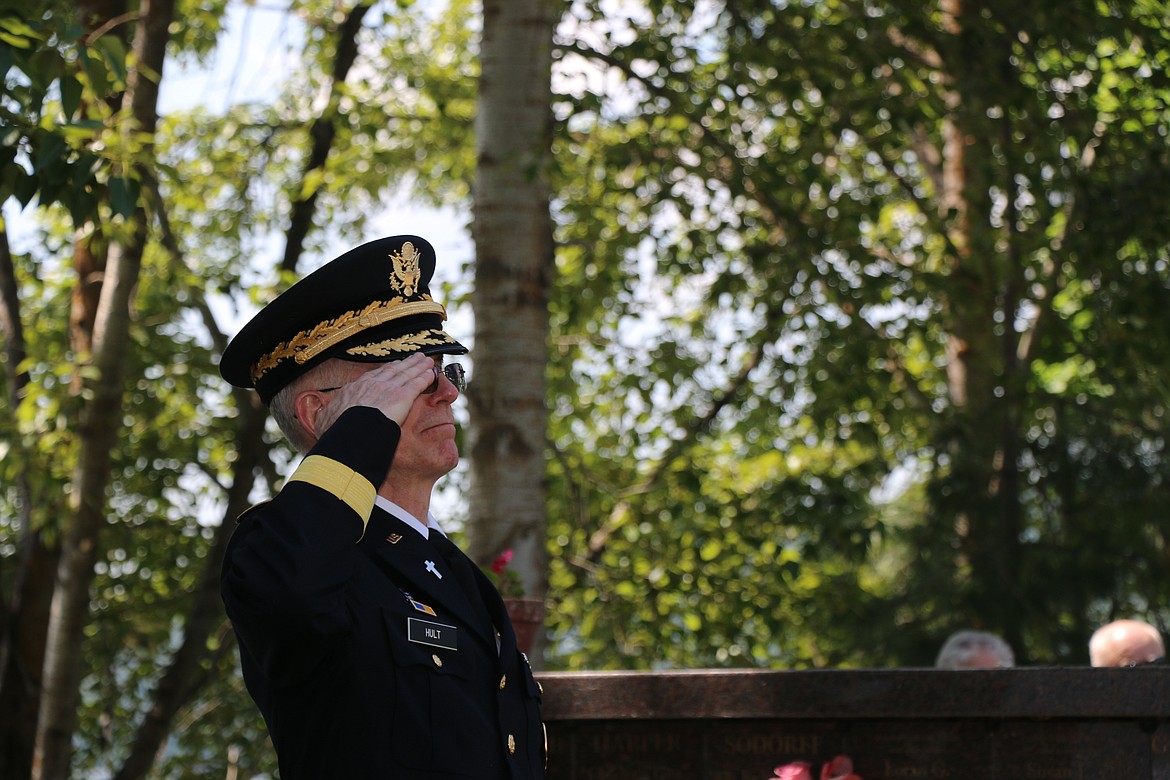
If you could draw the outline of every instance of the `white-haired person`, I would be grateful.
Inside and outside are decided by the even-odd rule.
[[[971,630],[964,630],[953,633],[944,643],[935,662],[936,668],[953,669],[1009,668],[1015,665],[1014,654],[1010,646],[999,636],[990,632]]]

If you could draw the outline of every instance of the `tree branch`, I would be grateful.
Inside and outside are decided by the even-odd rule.
[[[357,52],[356,38],[364,16],[372,7],[367,4],[359,4],[349,12],[339,28],[335,59],[332,71],[329,102],[310,127],[309,133],[312,143],[308,159],[303,172],[302,182],[307,181],[314,172],[323,172],[336,135],[336,122],[343,85],[356,58]],[[322,185],[317,184],[306,194],[302,193],[294,202],[286,235],[285,253],[281,265],[282,271],[295,272],[304,247],[304,243],[310,229],[317,199]]]

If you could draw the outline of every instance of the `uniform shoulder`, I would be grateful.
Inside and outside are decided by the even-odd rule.
[[[235,521],[237,525],[241,525],[253,514],[269,504],[273,500],[269,498],[254,504],[237,516]]]

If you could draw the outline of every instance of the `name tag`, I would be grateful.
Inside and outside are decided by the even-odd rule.
[[[413,618],[407,618],[408,626],[408,641],[438,647],[450,650],[457,650],[457,627],[439,623]]]

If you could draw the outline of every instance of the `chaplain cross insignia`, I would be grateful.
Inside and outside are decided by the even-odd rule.
[[[433,574],[441,580],[443,576],[438,570],[434,562],[429,560],[428,559],[425,563],[426,570]]]

